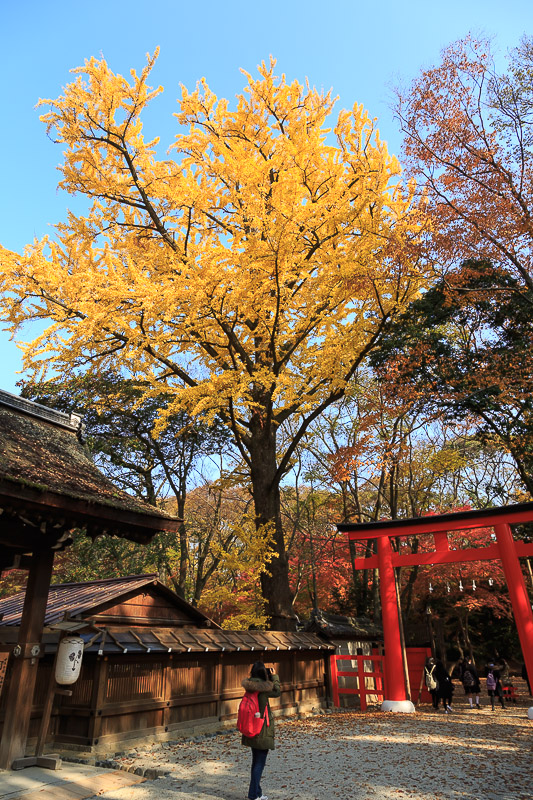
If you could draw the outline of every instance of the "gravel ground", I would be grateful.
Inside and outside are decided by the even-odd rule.
[[[533,796],[532,722],[528,721],[526,708],[467,710],[462,706],[451,715],[423,710],[415,715],[374,713],[339,713],[277,723],[277,749],[269,754],[262,784],[271,800],[340,800],[346,798],[359,800],[530,800]],[[239,733],[232,731],[189,741],[171,742],[133,751],[118,759],[123,767],[149,767],[169,771],[165,777],[101,795],[106,800],[246,800],[249,776],[250,750],[241,746]]]

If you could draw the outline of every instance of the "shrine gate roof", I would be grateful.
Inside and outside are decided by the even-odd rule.
[[[533,502],[523,503],[497,507],[427,515],[413,518],[354,523],[339,523],[335,525],[340,532],[348,533],[350,539],[365,539],[387,535],[401,536],[416,533],[431,533],[439,531],[450,531],[497,525],[501,523],[516,524],[533,520]]]

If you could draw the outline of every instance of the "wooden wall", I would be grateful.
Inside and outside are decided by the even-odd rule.
[[[72,686],[73,696],[57,698],[48,734],[50,743],[65,749],[76,749],[88,752],[113,752],[128,746],[127,742],[148,737],[166,739],[234,725],[243,691],[241,681],[249,675],[251,663],[261,659],[273,664],[281,679],[282,696],[270,702],[275,715],[288,715],[307,711],[324,704],[327,696],[326,661],[330,652],[297,650],[269,652],[218,652],[179,654],[129,654],[113,656],[86,654],[79,680]],[[40,665],[30,731],[30,741],[37,733],[41,710],[51,671],[51,658],[47,657]]]
[[[146,592],[134,595],[95,614],[92,618],[98,626],[112,625],[121,627],[158,626],[166,627],[176,625],[197,626],[197,621],[193,620],[186,610],[178,607],[159,592],[152,590],[147,590]]]

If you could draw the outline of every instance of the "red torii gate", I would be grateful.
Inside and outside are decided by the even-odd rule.
[[[337,525],[338,530],[347,534],[350,540],[363,541],[376,538],[378,543],[378,554],[353,559],[355,569],[379,569],[385,653],[385,671],[387,699],[394,702],[407,700],[402,655],[394,567],[451,563],[501,559],[511,600],[524,660],[529,675],[533,677],[533,613],[519,559],[533,555],[533,544],[514,540],[510,525],[533,521],[533,502],[502,507],[442,514],[408,519]],[[450,531],[473,529],[492,526],[497,540],[487,547],[450,550],[448,535]],[[392,551],[390,537],[433,534],[435,549],[429,552],[402,554]]]

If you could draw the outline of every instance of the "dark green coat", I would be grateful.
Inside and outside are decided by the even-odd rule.
[[[270,724],[267,726],[265,722],[261,731],[256,737],[248,737],[242,736],[242,745],[258,749],[275,749],[275,722],[268,703],[268,697],[278,697],[282,694],[278,675],[272,674],[272,681],[263,681],[257,678],[248,678],[243,681],[242,685],[246,691],[254,692],[258,691],[258,699],[260,712],[262,716],[267,705],[269,709],[268,714]]]

